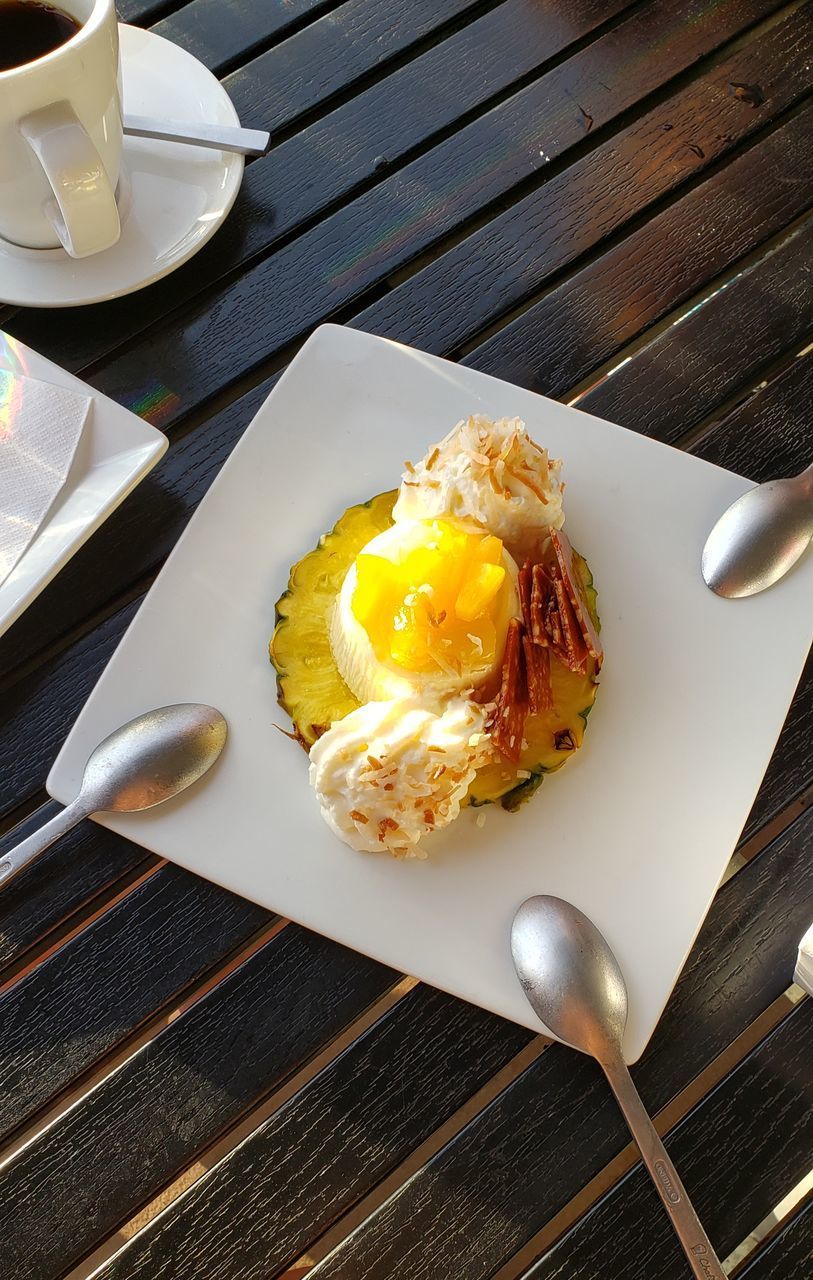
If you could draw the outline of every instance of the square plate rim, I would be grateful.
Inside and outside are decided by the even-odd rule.
[[[187,539],[194,537],[194,526],[206,501],[217,489],[226,470],[242,449],[258,418],[266,412],[273,399],[308,359],[318,353],[321,342],[339,334],[342,340],[373,345],[382,343],[414,354],[418,350],[397,341],[332,323],[319,326],[313,331],[255,413],[207,491],[206,495],[172,551],[162,572],[166,572],[176,555],[182,554]],[[576,406],[565,406],[524,388],[512,388],[539,399],[540,403],[551,403],[571,414],[578,414],[635,440],[637,446],[645,447],[650,446],[659,451],[684,460],[692,467],[709,471],[739,482],[741,493],[752,486],[753,482],[713,463],[684,453],[662,442],[638,434],[614,423],[599,419]],[[720,873],[709,891],[702,913],[699,917],[669,986],[664,994],[658,1015],[639,1050],[629,1061],[635,1061],[648,1043],[701,928],[725,872],[728,860],[737,840],[735,835],[720,867]],[[339,927],[328,929],[304,920],[305,926],[320,932],[385,964],[392,965],[392,959],[362,946]],[[508,1017],[536,1031],[545,1030],[528,1007],[526,1017],[517,1017],[479,997],[475,1002],[502,1017]],[[59,799],[63,798],[54,779],[72,740],[73,729],[51,770],[46,784],[50,794]],[[462,370],[462,374],[503,386],[513,387],[510,383],[488,374],[462,366],[451,365]],[[471,1000],[472,996],[432,979],[425,980],[461,998]],[[766,759],[768,760],[781,731],[787,707],[779,719]],[[101,818],[102,825],[118,830],[123,830],[115,819]],[[154,845],[140,838],[138,842],[158,853],[164,852],[160,847],[160,840]],[[440,357],[430,356],[430,361],[450,364]],[[754,787],[754,796],[758,792],[762,774]],[[125,835],[135,838],[129,826]],[[799,663],[799,673],[804,665],[804,655]],[[267,907],[269,903],[260,898],[254,898]],[[128,629],[120,644],[125,642],[131,628]],[[243,890],[238,890],[249,898],[251,894]],[[99,684],[105,679],[103,672]]]

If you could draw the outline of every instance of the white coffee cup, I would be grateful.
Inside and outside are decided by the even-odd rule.
[[[122,143],[118,34],[114,0],[55,0],[55,5],[82,25],[67,42],[42,57],[0,74],[0,237],[31,249],[63,248],[76,259],[107,249],[119,239],[120,227],[116,198]]]

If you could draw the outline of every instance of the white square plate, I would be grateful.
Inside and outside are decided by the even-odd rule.
[[[77,722],[47,781],[51,794],[64,803],[75,795],[89,750],[107,733],[142,710],[187,699],[213,703],[229,718],[230,738],[223,758],[195,794],[139,816],[103,819],[107,825],[173,861],[371,956],[525,1025],[539,1029],[511,968],[508,931],[515,907],[531,893],[550,892],[572,900],[596,921],[619,957],[628,982],[632,1009],[625,1050],[634,1061],[650,1037],[729,859],[768,762],[799,676],[809,639],[813,598],[813,557],[808,556],[786,580],[754,599],[725,603],[706,590],[698,570],[704,537],[721,511],[750,486],[747,481],[692,457],[490,377],[366,334],[327,325],[313,334],[253,421],[178,544]],[[524,417],[533,436],[565,461],[568,533],[590,562],[598,587],[607,662],[583,749],[516,816],[491,808],[481,830],[470,811],[434,841],[426,863],[351,852],[324,825],[308,785],[305,755],[273,726],[289,727],[275,700],[275,682],[266,651],[276,602],[292,566],[349,505],[396,485],[404,458],[418,456],[462,416],[472,411]]]
[[[0,330],[0,371],[9,371],[55,385],[67,387],[94,399],[66,481],[40,529],[10,574],[0,584],[0,636],[6,630],[160,458],[167,448],[167,438],[158,430]]]

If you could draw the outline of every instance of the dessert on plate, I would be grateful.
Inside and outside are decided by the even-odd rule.
[[[310,755],[309,776],[325,821],[344,843],[359,851],[385,851],[397,857],[425,857],[431,835],[457,818],[463,806],[496,803],[513,811],[581,746],[603,659],[592,574],[565,534],[561,465],[530,437],[522,421],[473,415],[460,422],[417,463],[406,463],[400,487],[347,510],[316,547],[292,567],[288,588],[279,601],[270,651],[277,676],[279,702],[293,720],[293,735]]]

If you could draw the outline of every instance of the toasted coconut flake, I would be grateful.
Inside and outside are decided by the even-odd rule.
[[[524,474],[520,471],[510,466],[506,462],[505,469],[507,472],[532,492],[544,506],[548,504],[548,498],[541,488],[535,484],[533,482],[529,475]]]
[[[435,447],[427,459],[425,466],[427,471],[432,470],[439,455],[440,451],[439,447]]]

